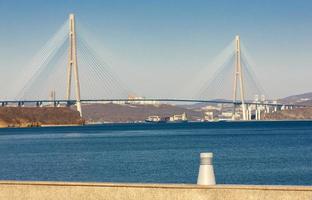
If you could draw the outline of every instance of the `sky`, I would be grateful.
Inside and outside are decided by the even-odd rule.
[[[239,34],[243,42],[256,65],[253,69],[266,93],[270,99],[308,92],[312,92],[312,1],[308,0],[295,1],[291,0],[220,0],[216,1],[192,0],[186,1],[160,0],[156,1],[144,0],[117,0],[113,1],[95,0],[58,0],[54,1],[40,0],[0,0],[0,98],[9,98],[14,94],[10,93],[22,70],[36,53],[61,26],[68,17],[69,13],[75,13],[77,21],[82,24],[90,35],[88,39],[99,55],[110,64],[113,70],[120,80],[138,94],[150,97],[169,96],[178,91],[204,72],[207,73],[207,80],[217,69],[209,63]]]

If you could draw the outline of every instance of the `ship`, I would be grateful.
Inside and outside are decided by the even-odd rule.
[[[144,120],[146,121],[144,122],[153,123],[175,123],[188,122],[188,120],[186,116],[186,113],[184,113],[180,115],[174,115],[170,117],[161,117],[156,115],[150,116]]]
[[[162,117],[155,115],[154,116],[150,116],[144,120],[146,121],[144,122],[153,123],[164,123],[168,122],[170,118],[168,117]]]
[[[187,113],[184,113],[180,115],[174,115],[171,117],[170,118],[170,122],[188,122],[188,120],[186,114]]]

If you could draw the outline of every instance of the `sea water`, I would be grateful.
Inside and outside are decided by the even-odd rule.
[[[69,127],[57,127],[10,129],[0,129],[0,180],[62,181],[105,182],[173,183],[196,183],[199,165],[199,152],[213,152],[216,182],[220,184],[312,185],[312,121],[279,121],[274,122],[234,122],[200,123],[142,124],[111,124]]]

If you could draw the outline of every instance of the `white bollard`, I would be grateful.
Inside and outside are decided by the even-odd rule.
[[[216,184],[214,172],[212,160],[213,156],[213,153],[200,153],[200,164],[198,177],[197,182],[198,185],[214,185]]]

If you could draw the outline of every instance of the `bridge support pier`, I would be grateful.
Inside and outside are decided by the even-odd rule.
[[[257,107],[256,105],[255,116],[256,120],[261,120],[261,110],[258,105]]]
[[[243,120],[249,120],[247,121],[251,120],[251,116],[252,112],[250,105],[246,105],[246,111],[245,109],[246,114],[244,115],[246,115],[246,119]]]
[[[43,105],[42,101],[37,101],[36,103],[36,107],[42,107],[42,103]]]
[[[266,106],[266,113],[270,113],[270,106]]]
[[[258,120],[258,108],[256,106],[255,113],[255,120]]]
[[[246,113],[247,119],[243,119],[249,121],[251,117],[250,118],[251,113],[248,107],[246,110]]]

